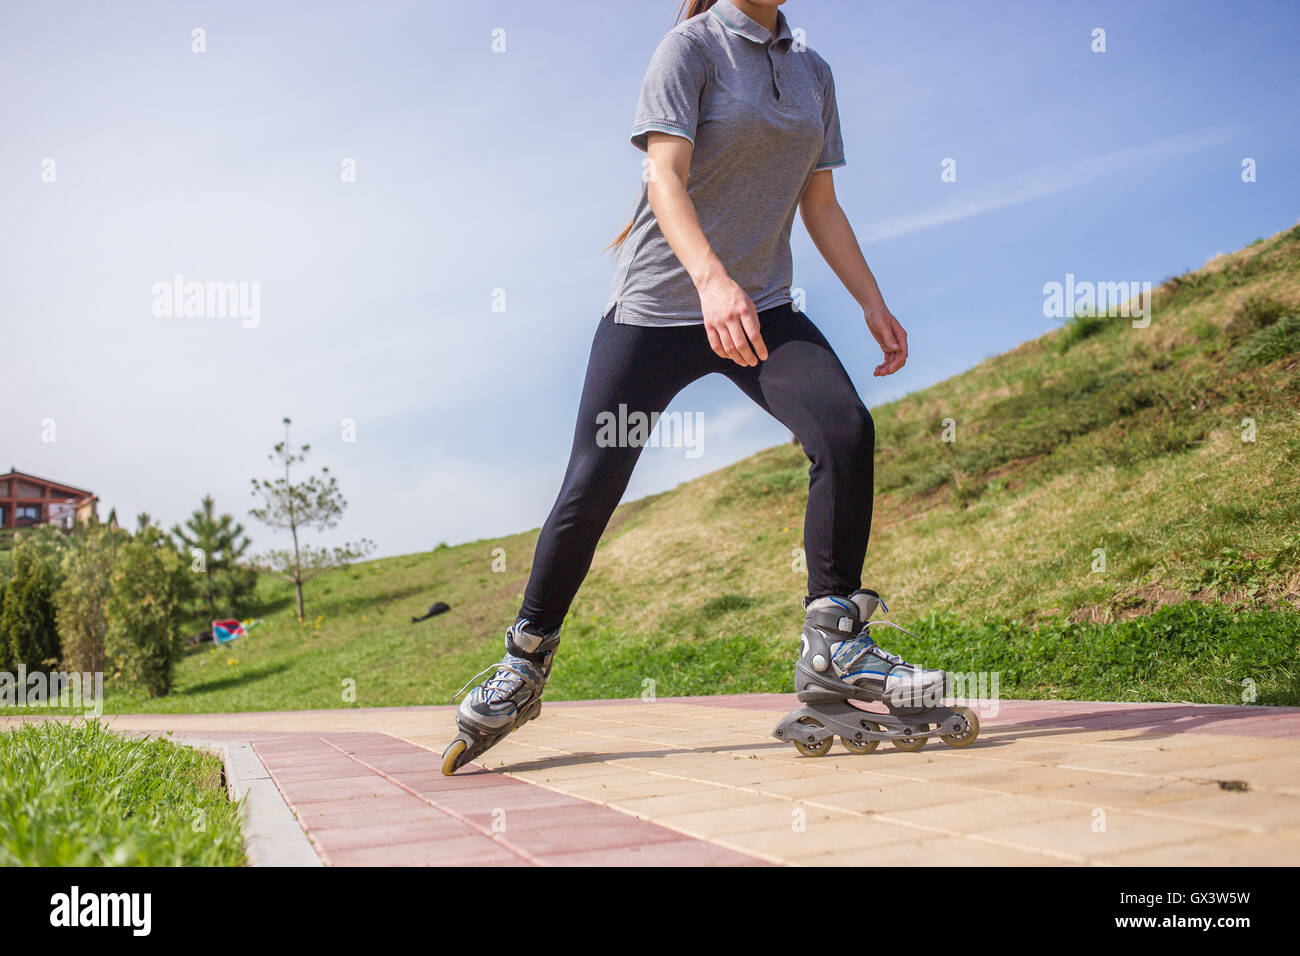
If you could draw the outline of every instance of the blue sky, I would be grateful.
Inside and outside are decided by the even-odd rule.
[[[643,69],[677,10],[676,0],[446,3],[9,3],[0,14],[0,284],[6,356],[0,380],[0,471],[10,466],[94,490],[125,519],[145,510],[168,525],[188,515],[205,492],[247,524],[259,549],[278,542],[247,517],[249,477],[265,474],[285,414],[339,479],[352,507],[329,541],[368,535],[388,555],[533,527],[543,521],[563,474],[591,335],[608,294],[612,265],[602,248],[623,223],[637,192],[640,156],[627,139]],[[1049,329],[1041,287],[1071,272],[1085,280],[1155,282],[1296,223],[1300,210],[1300,86],[1293,59],[1300,7],[1290,2],[882,2],[791,0],[783,10],[834,69],[848,165],[835,173],[838,192],[891,306],[911,335],[910,364],[888,380],[870,377],[879,357],[855,306],[795,224],[795,281],[870,407],[931,384]],[[720,376],[683,391],[673,408],[705,415],[703,454],[647,449],[628,497],[662,490],[788,437]],[[156,317],[152,288],[179,273],[192,280],[259,282],[261,321]],[[1241,182],[1242,158],[1257,160],[1258,182]],[[1091,53],[1091,30],[1105,28],[1107,53]],[[956,159],[957,183],[940,182],[941,161]],[[193,28],[206,30],[206,52],[191,52]],[[356,182],[342,183],[342,162],[356,160]],[[504,29],[505,53],[491,51],[493,29]],[[493,289],[505,289],[505,312],[493,311]],[[356,441],[343,441],[342,420],[354,420]]]

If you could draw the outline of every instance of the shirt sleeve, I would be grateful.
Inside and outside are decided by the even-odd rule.
[[[709,75],[707,60],[695,42],[680,32],[670,32],[661,40],[652,57],[643,81],[630,140],[639,149],[646,151],[649,131],[661,131],[687,139],[694,145],[701,100]]]
[[[846,164],[840,126],[833,75],[828,64],[822,61],[822,116],[824,131],[823,147],[815,168],[819,170],[837,168]]]

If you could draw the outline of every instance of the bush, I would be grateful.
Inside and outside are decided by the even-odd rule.
[[[47,536],[24,537],[14,548],[12,575],[5,589],[3,608],[0,613],[0,662],[5,670],[15,670],[21,665],[32,671],[48,669],[57,665],[61,656],[54,601],[60,578],[57,548]]]
[[[126,536],[123,532],[96,523],[78,529],[62,562],[64,582],[56,597],[57,621],[65,669],[76,672],[98,673],[105,670],[109,602],[111,594],[111,577],[118,547]]]
[[[129,686],[152,697],[164,696],[171,691],[174,667],[182,649],[176,626],[188,593],[188,577],[183,559],[169,544],[164,534],[156,526],[146,525],[118,547],[109,586],[106,650],[118,676]]]

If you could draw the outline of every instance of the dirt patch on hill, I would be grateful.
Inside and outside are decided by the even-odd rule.
[[[1153,585],[1119,595],[1104,603],[1080,608],[1070,613],[1069,620],[1078,623],[1110,623],[1146,615],[1164,607],[1199,599],[1184,592]]]

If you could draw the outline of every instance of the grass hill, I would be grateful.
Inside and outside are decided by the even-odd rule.
[[[865,576],[921,639],[892,634],[887,647],[930,666],[1000,672],[1003,696],[1300,703],[1300,230],[1299,226],[1165,282],[1153,293],[1151,326],[1137,330],[1124,318],[1084,317],[945,381],[873,411],[878,429],[877,516]],[[792,567],[801,536],[807,465],[798,446],[774,447],[670,491],[623,505],[606,534],[567,626],[549,697],[630,697],[652,685],[659,696],[789,689],[804,576]],[[110,709],[208,710],[342,707],[345,681],[356,681],[356,706],[445,702],[470,675],[496,659],[529,573],[536,531],[358,565],[308,587],[309,620],[296,622],[288,593],[267,582],[265,623],[236,645],[193,653],[181,666],[178,693],[157,702],[111,697]],[[415,627],[408,620],[434,599],[450,602],[452,612]],[[944,419],[955,420],[955,442],[940,440]],[[491,570],[496,548],[504,549],[506,571]]]

